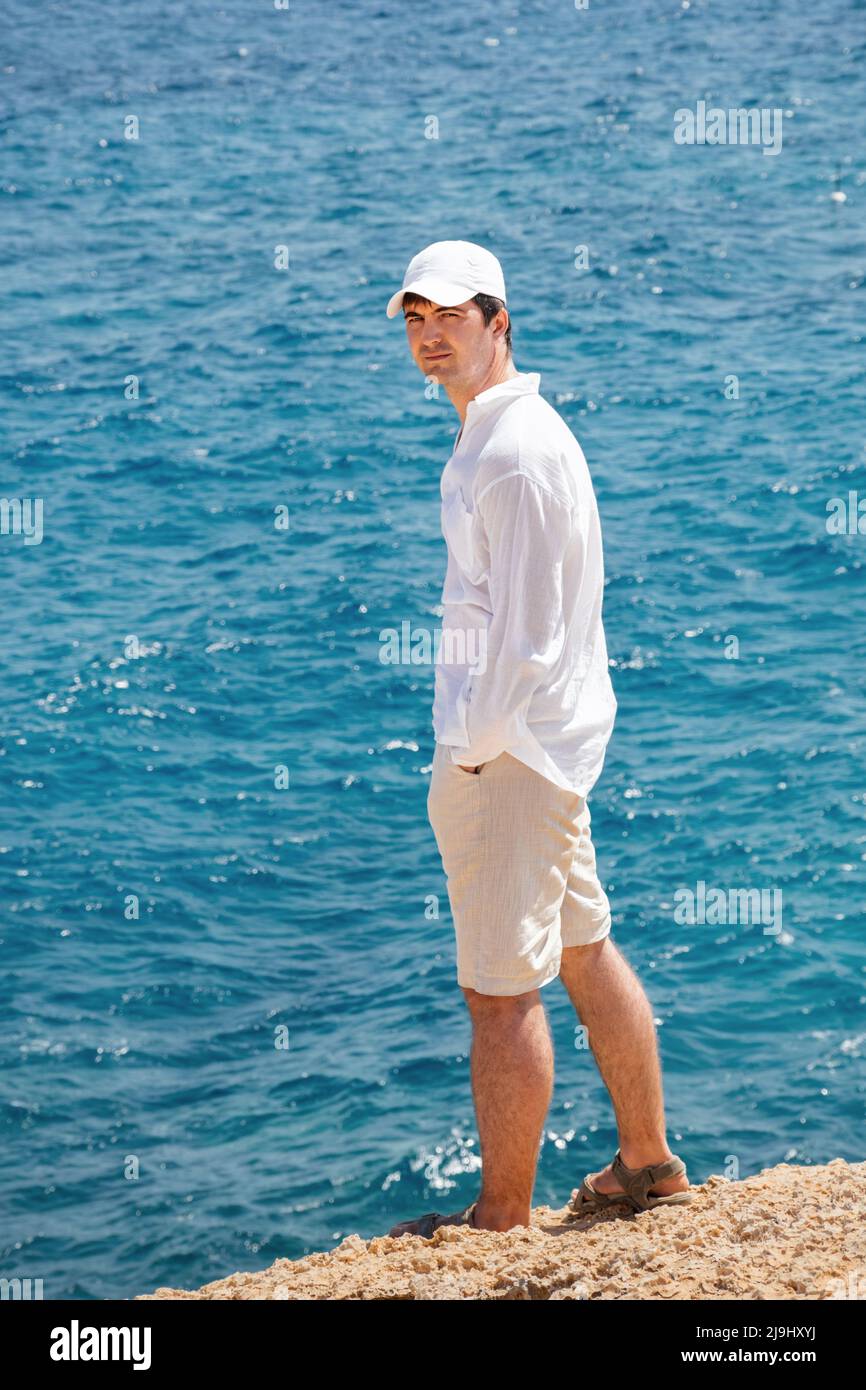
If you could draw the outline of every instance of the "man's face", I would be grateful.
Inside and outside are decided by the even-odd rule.
[[[469,384],[484,377],[489,371],[495,356],[495,341],[493,331],[499,318],[498,314],[487,326],[479,306],[471,299],[455,306],[441,306],[426,300],[411,299],[407,296],[404,302],[404,316],[410,349],[417,366],[425,375],[434,377],[445,386]]]

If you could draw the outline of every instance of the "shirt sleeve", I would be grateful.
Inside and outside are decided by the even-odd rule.
[[[468,747],[451,747],[451,760],[469,767],[492,760],[521,738],[531,697],[561,656],[565,633],[562,584],[563,559],[573,536],[573,507],[524,474],[512,474],[488,486],[477,503],[489,547],[489,586],[492,614],[486,633],[486,645],[476,668],[468,673],[462,692],[467,704]]]

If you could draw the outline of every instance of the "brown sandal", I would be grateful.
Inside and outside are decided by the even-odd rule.
[[[694,1194],[688,1190],[655,1197],[648,1196],[650,1189],[663,1180],[685,1173],[687,1165],[677,1156],[656,1165],[650,1165],[634,1170],[624,1166],[619,1148],[612,1163],[612,1175],[623,1191],[609,1194],[598,1192],[591,1183],[592,1174],[587,1175],[570,1200],[568,1221],[618,1205],[627,1204],[637,1211],[652,1209],[661,1205],[687,1204],[692,1201]]]
[[[474,1229],[478,1229],[475,1225],[474,1214],[478,1198],[461,1212],[445,1215],[435,1212],[428,1213],[414,1220],[399,1223],[389,1230],[388,1236],[397,1237],[407,1234],[417,1235],[426,1239],[431,1238],[435,1230],[444,1225],[467,1225]]]

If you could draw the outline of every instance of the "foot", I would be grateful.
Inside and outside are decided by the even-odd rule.
[[[388,1235],[396,1238],[408,1234],[430,1239],[435,1231],[446,1225],[465,1225],[477,1230],[506,1231],[522,1225],[529,1226],[531,1222],[531,1210],[511,1209],[493,1204],[485,1204],[479,1199],[460,1212],[445,1214],[430,1212],[421,1217],[399,1223],[388,1230]]]
[[[390,1228],[387,1235],[397,1238],[407,1234],[416,1235],[429,1240],[437,1229],[445,1225],[465,1225],[476,1229],[475,1212],[477,1205],[477,1200],[461,1211],[450,1214],[430,1212],[418,1218],[396,1224]]]
[[[612,1162],[599,1172],[590,1175],[590,1182],[593,1188],[600,1193],[608,1196],[623,1192],[622,1188],[612,1175]],[[648,1191],[648,1196],[653,1197],[666,1196],[675,1192],[686,1191],[690,1186],[687,1176],[684,1173],[661,1181]],[[637,1169],[651,1164],[655,1167],[673,1156],[669,1150],[662,1154],[648,1154],[645,1158],[640,1155],[627,1155],[630,1161],[626,1163],[626,1155],[623,1153],[623,1162],[630,1168]],[[574,1189],[571,1196],[575,1197],[578,1189]]]

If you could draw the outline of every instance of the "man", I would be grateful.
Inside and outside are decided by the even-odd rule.
[[[427,1215],[395,1226],[389,1233],[429,1236],[442,1224],[459,1224],[500,1231],[529,1223],[538,1150],[552,1092],[554,1055],[539,989],[560,975],[583,1025],[615,1110],[621,1146],[613,1162],[571,1194],[575,1215],[625,1201],[635,1209],[691,1200],[685,1166],[666,1144],[661,1079],[651,1007],[637,978],[611,941],[610,902],[597,877],[586,797],[600,774],[616,711],[602,621],[603,568],[600,524],[590,475],[580,446],[561,416],[538,393],[540,374],[516,371],[504,280],[497,257],[474,243],[443,240],[415,255],[387,308],[389,318],[403,311],[410,351],[420,371],[443,385],[461,420],[461,429],[441,479],[442,523],[448,558],[443,594],[442,650],[453,658],[436,664],[433,716],[436,744],[427,808],[445,869],[457,943],[457,972],[472,1019],[471,1076],[482,1158],[481,1195],[461,1213]]]

